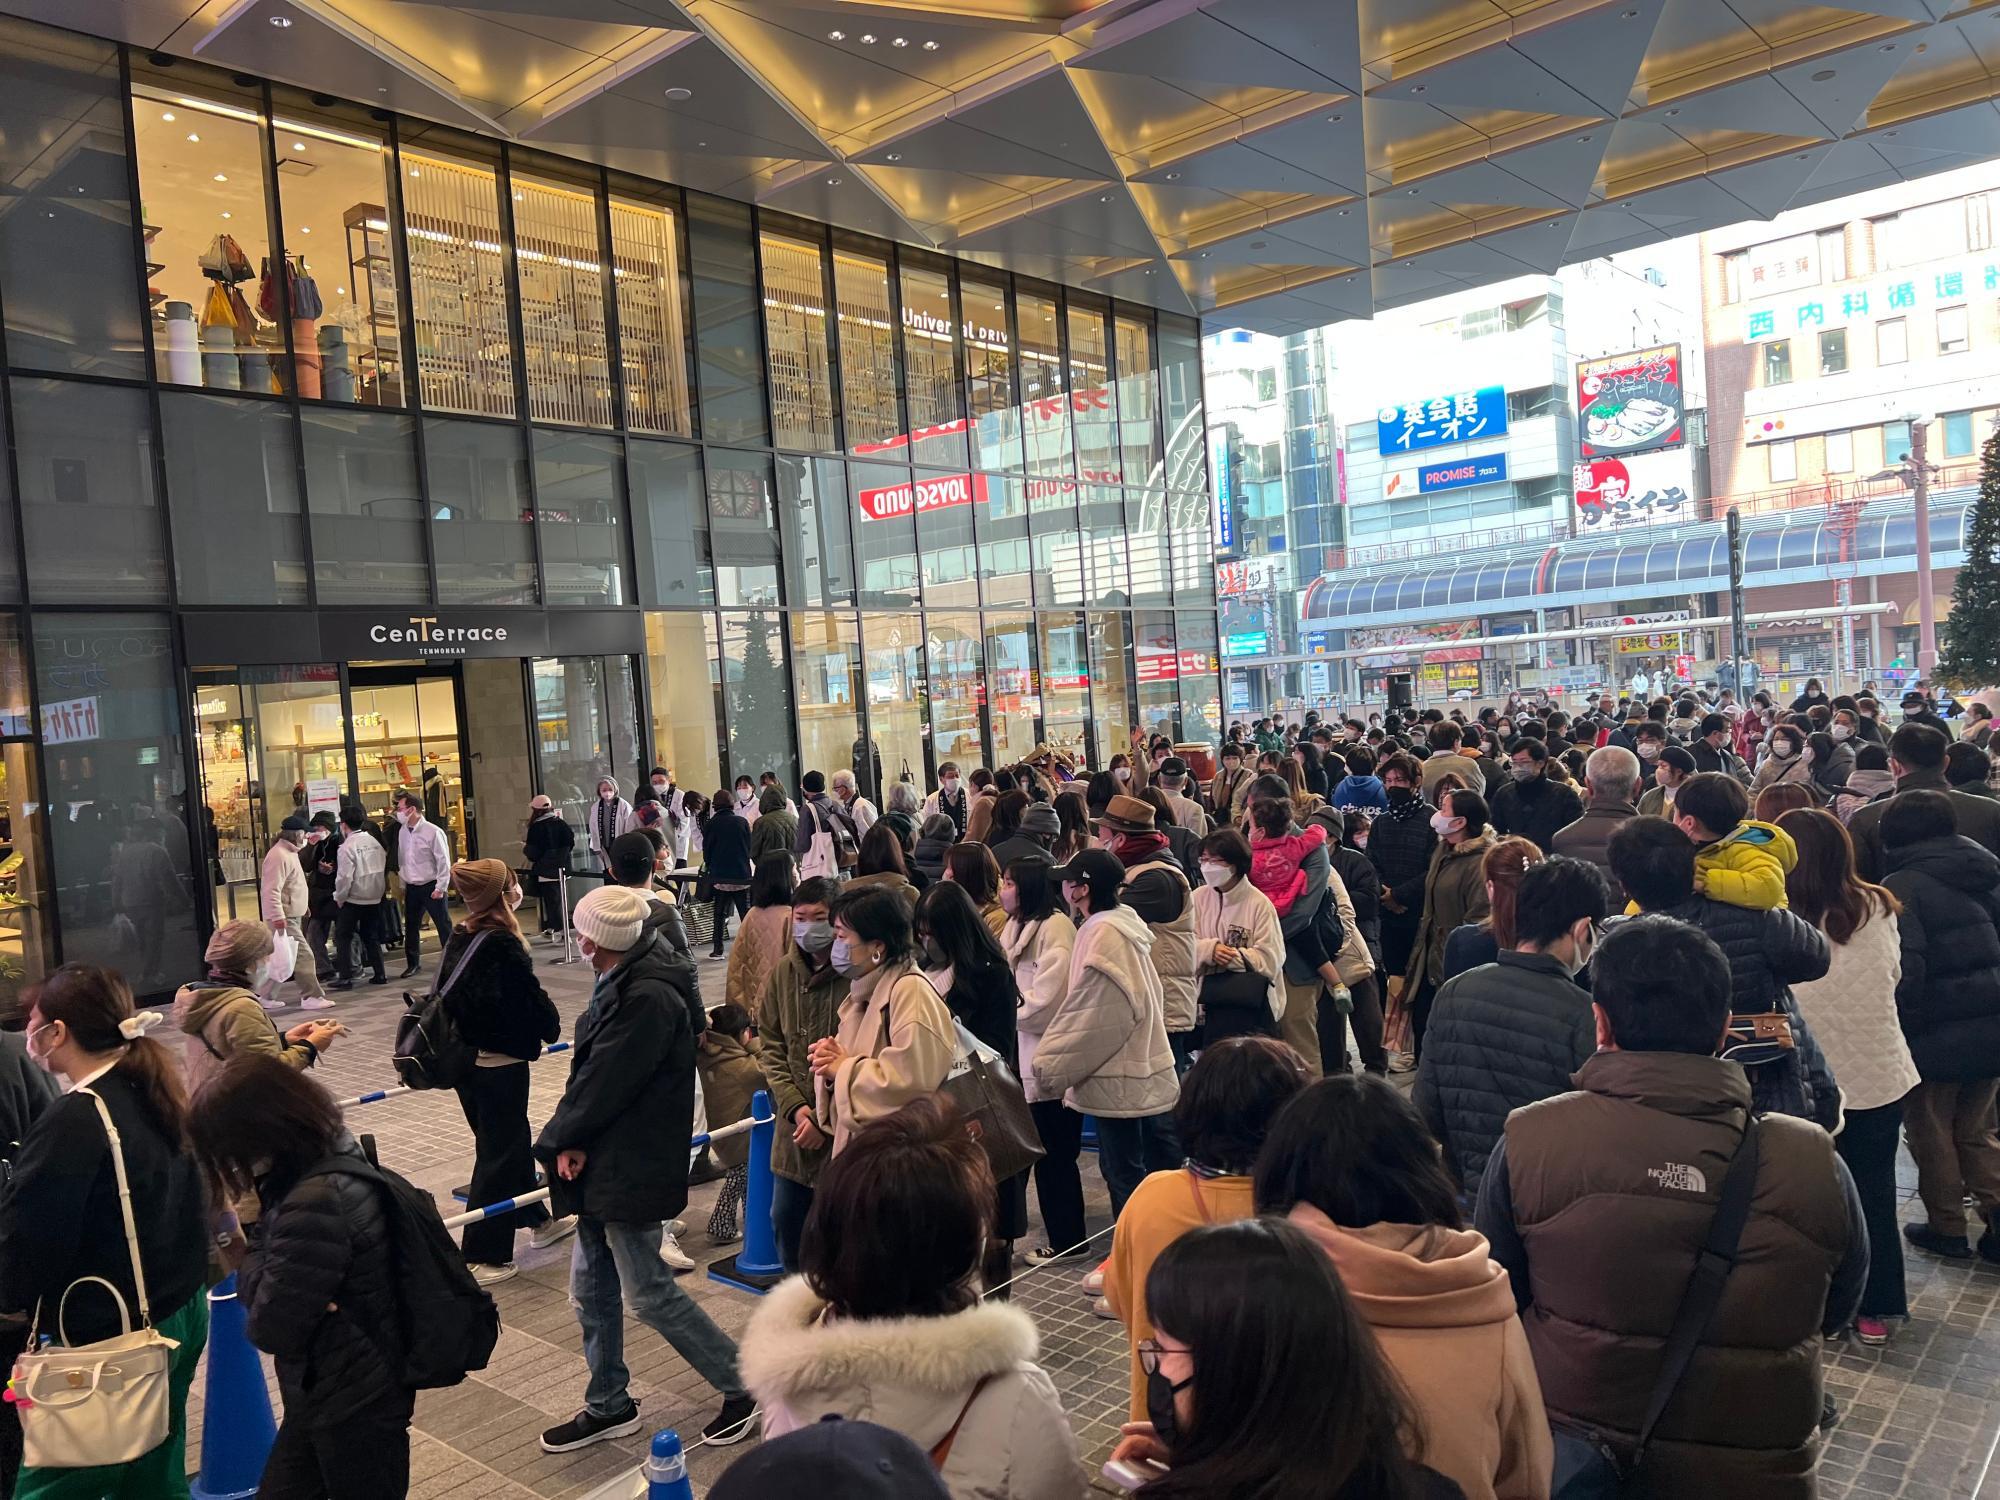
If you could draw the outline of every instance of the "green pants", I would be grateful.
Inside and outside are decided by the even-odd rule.
[[[208,1329],[208,1304],[203,1290],[157,1324],[160,1334],[179,1342],[170,1359],[170,1429],[167,1438],[151,1451],[125,1464],[73,1469],[22,1468],[13,1500],[188,1500],[189,1484],[186,1469],[186,1410],[188,1393],[205,1346]]]

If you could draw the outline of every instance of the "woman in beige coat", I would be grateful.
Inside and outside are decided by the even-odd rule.
[[[851,984],[840,1008],[836,1035],[812,1043],[807,1056],[816,1077],[816,1112],[822,1125],[832,1124],[832,1153],[837,1156],[858,1128],[940,1088],[956,1055],[957,1032],[947,1007],[916,966],[910,913],[901,895],[893,889],[869,887],[844,892],[833,904],[834,941],[830,962]]]
[[[1489,904],[1482,861],[1497,837],[1488,825],[1488,806],[1481,795],[1463,789],[1440,794],[1440,805],[1430,822],[1439,835],[1425,876],[1422,914],[1397,1007],[1409,1011],[1413,1055],[1419,1054],[1431,1002],[1444,979],[1444,949],[1449,936],[1459,925],[1479,921],[1487,915]]]
[[[1255,1210],[1262,1215],[1287,1216],[1326,1250],[1357,1313],[1370,1325],[1415,1414],[1421,1443],[1412,1456],[1456,1482],[1469,1500],[1545,1500],[1550,1491],[1554,1447],[1537,1376],[1507,1274],[1491,1257],[1485,1237],[1463,1226],[1455,1189],[1417,1110],[1399,1090],[1378,1076],[1342,1074],[1316,1082],[1286,1105],[1266,1137],[1254,1179]]]

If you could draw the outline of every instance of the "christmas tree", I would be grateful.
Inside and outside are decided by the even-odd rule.
[[[1937,676],[1948,686],[1965,691],[2000,684],[2000,431],[1995,432],[1984,445],[1979,493],[1965,523],[1964,560],[1957,571],[1949,615],[1945,620]]]
[[[785,670],[772,648],[771,637],[777,626],[762,612],[747,615],[741,626],[744,643],[740,666],[728,689],[730,775],[756,777],[766,769],[777,771],[781,779],[788,779],[789,720],[792,710]]]

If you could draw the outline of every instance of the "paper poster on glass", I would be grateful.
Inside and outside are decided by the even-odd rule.
[[[1684,441],[1684,397],[1679,344],[1670,344],[1596,360],[1578,361],[1577,374],[1580,454],[1585,458],[1646,452]]]

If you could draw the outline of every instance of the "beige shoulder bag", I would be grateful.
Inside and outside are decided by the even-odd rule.
[[[12,1389],[17,1393],[26,1465],[36,1468],[68,1469],[127,1463],[165,1442],[170,1426],[169,1358],[179,1344],[153,1328],[120,1137],[103,1099],[87,1086],[74,1091],[92,1098],[109,1140],[142,1326],[134,1331],[125,1301],[114,1285],[100,1277],[82,1277],[67,1287],[57,1309],[59,1346],[36,1350],[41,1305],[38,1301],[26,1350],[15,1362]],[[102,1287],[118,1305],[121,1331],[116,1337],[69,1348],[62,1317],[70,1294],[87,1283]]]

